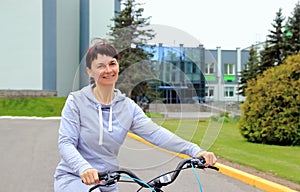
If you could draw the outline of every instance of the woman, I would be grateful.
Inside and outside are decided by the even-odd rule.
[[[56,169],[54,187],[56,192],[87,191],[91,186],[90,185],[99,183],[98,171],[105,172],[118,169],[118,163],[117,156],[121,145],[124,141],[129,130],[152,143],[166,149],[196,157],[201,155],[205,157],[207,164],[215,164],[216,158],[214,154],[201,149],[195,144],[186,141],[182,139],[151,121],[144,113],[138,105],[115,88],[115,84],[118,78],[119,68],[118,60],[119,56],[116,50],[112,45],[105,43],[101,43],[90,47],[86,56],[86,69],[90,79],[90,84],[78,91],[69,94],[62,112],[62,117],[59,132],[59,151],[62,158]],[[99,188],[103,192],[118,192],[117,184],[112,186]]]

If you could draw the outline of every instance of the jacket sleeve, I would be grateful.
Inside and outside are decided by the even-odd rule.
[[[197,153],[202,152],[206,152],[197,145],[181,138],[176,135],[168,130],[160,126],[153,122],[150,118],[145,115],[143,111],[139,106],[135,104],[133,118],[133,124],[131,130],[131,131],[139,136],[155,145],[160,147],[171,151],[185,154],[194,157]]]
[[[59,136],[58,141],[59,151],[62,157],[62,158],[69,166],[73,171],[80,175],[83,171],[87,169],[92,167],[82,156],[78,151],[77,149],[80,127],[79,111],[76,105],[73,95],[69,95],[69,96],[66,101],[65,105],[62,111],[61,120],[59,131]]]

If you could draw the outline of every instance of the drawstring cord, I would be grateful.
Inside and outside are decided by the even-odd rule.
[[[99,105],[98,108],[99,123],[99,145],[102,145],[103,143],[103,131],[104,133],[103,128],[103,121],[102,112],[101,105]]]
[[[109,125],[108,130],[110,132],[112,132],[112,106],[110,106],[109,119],[109,124],[108,127]]]
[[[99,124],[99,145],[102,145],[103,143],[103,138],[104,132],[103,128],[103,124],[102,109],[100,104],[98,107]],[[112,126],[112,106],[110,106],[109,115],[108,130],[110,132],[112,132],[113,131]]]

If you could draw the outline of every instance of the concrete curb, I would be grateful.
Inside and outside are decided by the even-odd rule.
[[[294,190],[287,187],[267,180],[260,177],[256,176],[250,174],[233,168],[219,163],[215,165],[220,168],[219,172],[226,175],[241,181],[250,185],[268,192],[298,192]],[[190,157],[184,154],[180,154],[160,148],[159,147],[152,144],[140,137],[132,133],[128,133],[127,135],[132,138],[151,146],[158,149],[175,155],[181,158],[188,158]]]

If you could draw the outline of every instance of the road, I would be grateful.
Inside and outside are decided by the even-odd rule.
[[[0,148],[1,154],[0,163],[1,191],[49,192],[53,191],[53,176],[55,168],[60,158],[57,147],[58,130],[60,119],[42,119],[0,118]],[[128,136],[121,150],[119,158],[121,167],[130,169],[136,173],[139,177],[146,181],[167,171],[173,170],[181,159],[163,151],[151,147],[135,140]],[[261,190],[253,187],[215,171],[205,171],[197,170],[201,183],[204,192],[211,192],[209,191],[220,192],[236,191],[243,192],[261,192]],[[192,170],[185,170],[179,176],[175,182],[168,187],[164,188],[165,192],[171,192],[178,191],[183,192],[200,191],[199,186]],[[138,188],[136,185],[128,184],[120,184],[120,192],[124,191],[128,192]]]

